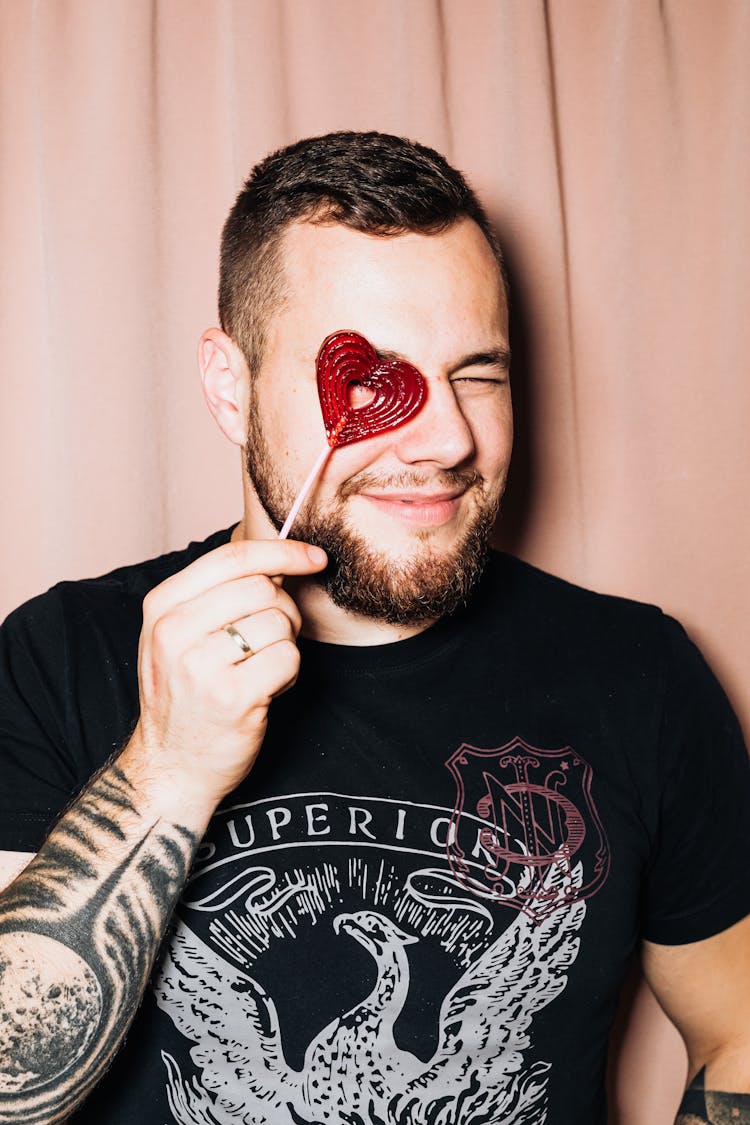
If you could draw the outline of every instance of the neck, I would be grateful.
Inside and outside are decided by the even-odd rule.
[[[322,642],[360,647],[392,643],[416,635],[426,629],[431,622],[408,626],[393,625],[334,606],[324,588],[308,579],[288,580],[287,587],[299,608],[303,619],[303,635]]]
[[[287,578],[284,586],[296,602],[303,619],[302,634],[308,638],[328,643],[361,647],[392,643],[423,632],[432,622],[425,622],[410,626],[393,625],[346,610],[334,605],[323,587],[312,579],[300,578]],[[263,512],[262,520],[248,518],[248,512],[232,533],[232,541],[254,538],[259,539],[275,538],[276,531]]]
[[[403,947],[392,951],[389,962],[381,969],[378,982],[364,1004],[375,1009],[382,1019],[387,1015],[391,1024],[395,1021],[407,997],[409,985],[409,962]]]

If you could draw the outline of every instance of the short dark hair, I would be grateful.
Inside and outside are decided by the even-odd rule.
[[[221,327],[241,347],[253,375],[260,368],[265,348],[266,328],[271,311],[283,296],[283,279],[278,247],[284,230],[293,222],[337,223],[371,235],[392,236],[412,231],[428,234],[439,233],[466,216],[478,223],[498,262],[503,288],[507,288],[502,254],[483,207],[462,175],[437,152],[419,143],[384,133],[345,131],[304,139],[268,155],[250,173],[224,225],[221,243],[219,309]]]

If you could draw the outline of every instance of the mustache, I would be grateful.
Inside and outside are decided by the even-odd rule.
[[[481,473],[475,470],[446,469],[435,473],[428,473],[404,470],[391,474],[376,473],[364,470],[343,483],[338,490],[339,498],[345,499],[354,494],[371,489],[401,491],[420,490],[451,491],[455,490],[466,491],[472,487],[483,486],[484,480]]]

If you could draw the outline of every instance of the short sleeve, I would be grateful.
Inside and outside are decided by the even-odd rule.
[[[36,851],[40,845],[50,824],[67,803],[77,783],[66,732],[67,662],[64,629],[57,599],[52,591],[33,600],[10,615],[0,629],[0,850]]]
[[[729,927],[750,912],[750,762],[738,722],[725,695],[702,656],[676,621],[666,617],[665,684],[660,740],[661,795],[659,825],[653,856],[646,878],[643,897],[642,935],[646,940],[662,944],[682,944],[702,940]]]

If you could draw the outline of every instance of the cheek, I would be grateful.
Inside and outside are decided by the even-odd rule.
[[[472,427],[477,454],[477,460],[486,467],[488,474],[492,475],[505,469],[510,458],[513,442],[513,421],[512,412],[509,404],[493,411],[488,411],[478,418]]]
[[[284,472],[295,475],[306,475],[327,443],[316,394],[314,399],[302,392],[291,391],[281,400],[272,399],[264,404],[262,419],[265,438],[270,452]]]
[[[382,474],[387,475],[396,471],[401,467],[393,455],[391,442],[386,434],[332,448],[320,478],[321,489],[332,496],[339,488],[363,473]]]
[[[348,445],[332,448],[321,475],[321,484],[335,489],[368,467],[374,460],[373,455],[366,450],[366,443],[352,443]]]

